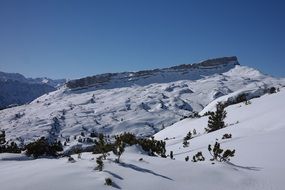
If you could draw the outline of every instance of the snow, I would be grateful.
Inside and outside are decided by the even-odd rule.
[[[80,159],[74,154],[75,163],[68,162],[67,158],[27,160],[13,158],[26,158],[22,155],[6,154],[0,154],[0,178],[1,190],[20,190],[25,189],[34,190],[39,189],[43,190],[48,189],[60,190],[65,189],[73,190],[80,189],[84,190],[99,189],[134,189],[138,190],[153,189],[171,190],[175,189],[186,190],[190,189],[201,190],[209,189],[226,190],[230,189],[235,190],[249,189],[266,190],[270,189],[283,190],[285,185],[284,178],[285,165],[283,164],[285,157],[284,150],[285,120],[283,116],[285,109],[285,90],[283,87],[280,92],[251,100],[251,104],[247,105],[243,103],[232,105],[226,108],[227,114],[226,122],[228,126],[220,130],[208,134],[204,134],[204,129],[207,125],[208,118],[204,117],[193,119],[185,119],[168,127],[154,135],[158,140],[167,138],[167,152],[173,151],[175,160],[169,158],[149,157],[137,146],[128,147],[121,158],[121,165],[114,162],[115,157],[112,153],[104,163],[104,170],[100,172],[95,170],[97,156],[89,153],[83,153]],[[208,144],[213,144],[217,138],[223,148],[236,149],[235,157],[231,159],[230,163],[218,163],[212,164],[207,148]],[[187,132],[194,129],[199,133],[190,141],[190,147],[182,148],[182,141]],[[207,161],[195,163],[183,160],[187,156],[191,157],[200,150]],[[106,177],[111,177],[114,183],[113,187],[108,187],[104,185]],[[222,134],[231,133],[234,138],[221,140]]]
[[[111,135],[124,132],[130,132],[140,136],[151,136],[162,129],[175,123],[185,116],[189,115],[194,111],[199,112],[211,102],[219,97],[223,98],[227,97],[230,98],[241,92],[247,92],[252,95],[257,94],[262,95],[263,89],[272,86],[281,86],[285,85],[285,80],[273,78],[251,68],[232,64],[224,66],[213,67],[209,69],[204,68],[175,70],[176,69],[165,69],[145,79],[145,76],[136,78],[134,83],[125,84],[125,81],[115,80],[99,88],[93,87],[77,90],[71,90],[65,87],[60,88],[56,91],[43,95],[27,105],[7,109],[0,111],[0,129],[6,131],[7,139],[11,139],[15,140],[19,143],[26,143],[43,136],[50,138],[57,138],[62,141],[69,137],[73,141],[73,136],[78,135],[82,132],[89,133],[93,131],[106,133]],[[59,125],[55,125],[54,120],[55,116],[59,121]]]

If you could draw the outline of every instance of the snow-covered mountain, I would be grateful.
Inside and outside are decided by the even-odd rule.
[[[207,134],[204,129],[207,125],[208,117],[190,118],[180,121],[154,135],[156,139],[166,139],[167,155],[170,151],[174,151],[174,159],[147,156],[139,147],[127,147],[121,158],[121,163],[114,162],[115,157],[112,153],[104,163],[103,171],[96,171],[96,158],[101,155],[88,153],[83,153],[79,159],[77,155],[71,155],[77,161],[74,163],[68,162],[66,157],[55,159],[42,159],[32,160],[23,155],[0,153],[0,178],[1,190],[20,190],[24,189],[35,190],[61,190],[65,189],[72,190],[110,189],[143,190],[147,189],[152,190],[162,189],[167,190],[177,189],[182,190],[206,190],[210,189],[219,190],[283,190],[285,185],[284,176],[285,167],[283,163],[285,159],[284,149],[285,135],[285,91],[283,87],[280,92],[251,100],[251,104],[246,105],[242,103],[233,105],[226,108],[228,114],[226,119],[227,127]],[[236,149],[235,155],[230,162],[222,162],[210,161],[211,156],[207,148],[209,144],[213,145],[217,138],[223,149]],[[183,147],[182,142],[188,132],[196,129],[197,133],[189,142],[189,147]],[[192,156],[201,151],[206,161],[191,163]],[[104,185],[106,178],[111,178],[113,186]],[[232,134],[232,139],[221,139],[225,133]],[[239,66],[234,71],[249,70]],[[184,161],[187,156],[191,157],[189,161]],[[210,110],[207,106],[203,112]],[[226,74],[231,74],[233,78],[233,71]],[[221,97],[221,101],[227,99]]]
[[[61,86],[65,83],[65,80],[54,80],[46,78],[37,78],[35,79],[31,78],[27,78],[22,75],[18,73],[8,73],[0,72],[0,109],[6,108],[7,107],[16,105],[20,105],[31,102],[31,101],[40,96],[46,93],[53,91],[57,88]]]
[[[53,92],[44,95],[38,98],[29,104],[0,111],[0,129],[5,129],[8,139],[16,139],[23,143],[44,136],[52,138],[56,138],[63,141],[68,137],[78,135],[82,132],[87,133],[94,131],[109,134],[115,134],[123,132],[131,132],[137,135],[149,136],[195,112],[199,112],[212,101],[224,95],[235,96],[244,93],[249,97],[256,97],[264,94],[267,88],[274,86],[276,87],[285,85],[285,80],[275,78],[265,75],[254,69],[244,66],[240,66],[236,57],[228,57],[204,61],[196,64],[175,66],[170,68],[147,71],[118,73],[114,74],[106,74],[89,77],[68,82],[67,85]]]

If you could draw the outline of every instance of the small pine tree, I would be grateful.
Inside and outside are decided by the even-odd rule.
[[[110,178],[105,178],[105,185],[110,186],[114,185],[113,184],[112,179]]]
[[[104,166],[103,160],[103,156],[100,156],[96,158],[96,161],[97,165],[95,169],[99,171],[102,171]]]
[[[220,101],[216,106],[216,110],[215,112],[211,112],[209,117],[208,124],[208,128],[205,128],[206,132],[209,133],[220,129],[225,127],[224,119],[226,118],[227,113],[224,109],[225,107]]]
[[[188,143],[186,136],[183,140],[183,146],[184,148],[189,146],[189,141]]]
[[[125,149],[125,143],[119,140],[118,139],[115,143],[114,150],[113,148],[113,153],[119,157],[116,159],[116,162],[120,163],[118,162],[120,162],[120,158],[123,153]]]
[[[185,159],[186,162],[190,161],[189,160],[189,156],[186,156]]]
[[[202,153],[203,152],[199,152],[195,154],[192,159],[192,162],[204,161],[205,159]]]
[[[228,149],[224,151],[224,150],[220,148],[220,143],[216,142],[213,148],[212,147],[210,144],[208,147],[208,151],[209,151],[213,158],[209,160],[213,161],[215,160],[221,162],[225,162],[230,160],[230,157],[233,157],[235,153],[235,150],[232,150]]]
[[[103,134],[99,134],[99,141],[97,143],[97,148],[100,153],[102,153],[103,158],[104,160],[106,159],[108,150],[106,140],[105,142],[105,138]]]
[[[173,155],[173,151],[170,151],[170,158],[173,159],[174,159]]]
[[[193,134],[194,136],[197,135],[196,129],[193,129]]]
[[[192,133],[189,131],[185,137],[186,140],[190,140],[192,137]]]

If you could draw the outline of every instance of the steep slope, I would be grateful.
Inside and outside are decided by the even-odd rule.
[[[85,84],[79,88],[71,88],[64,87],[54,92],[52,92],[37,99],[28,105],[8,109],[0,112],[0,128],[6,130],[7,138],[16,139],[22,143],[43,136],[47,136],[51,138],[57,138],[63,141],[67,138],[81,133],[102,132],[108,134],[115,134],[127,131],[138,135],[149,136],[187,116],[191,115],[194,111],[199,112],[212,101],[219,97],[236,91],[254,93],[260,95],[264,94],[266,87],[285,85],[284,79],[276,79],[265,75],[253,69],[238,65],[238,62],[225,58],[221,58],[207,61],[192,65],[185,65],[164,69],[151,71],[149,76],[136,76],[135,82],[126,83],[130,78],[125,79],[121,81],[116,77],[102,83],[97,81],[90,86]],[[163,75],[168,76],[164,84],[160,77]]]
[[[30,78],[27,78],[22,75],[18,73],[8,73],[0,72],[0,109],[2,109],[11,106],[17,105],[21,105],[27,103],[29,103],[36,98],[46,93],[56,90],[56,88],[62,86],[65,82],[65,80],[54,80],[46,78],[38,78],[34,79]]]
[[[203,151],[204,156],[210,158],[207,148],[209,144],[214,144],[217,138],[223,148],[236,149],[236,155],[231,161],[230,166],[238,172],[249,172],[251,176],[244,189],[283,189],[285,184],[283,179],[285,167],[283,163],[285,155],[282,151],[284,143],[285,127],[283,114],[285,110],[285,101],[284,103],[285,92],[284,87],[279,93],[264,96],[260,98],[253,99],[249,105],[242,103],[231,106],[226,108],[227,114],[226,122],[229,126],[222,129],[205,135],[204,129],[207,125],[208,117],[204,117],[197,119],[186,119],[175,124],[170,127],[155,134],[155,139],[163,139],[168,138],[167,142],[167,151],[174,151],[174,156],[176,160],[183,160],[187,156],[191,157],[199,151]],[[189,141],[191,146],[183,148],[182,143],[183,139],[189,131],[193,131],[195,128],[198,134]],[[223,140],[221,138],[226,133],[232,134],[232,138]],[[238,188],[245,184],[238,184]]]
[[[1,190],[20,190],[24,188],[32,190],[40,188],[44,190],[49,189],[59,190],[64,189],[74,189],[90,190],[95,188],[99,190],[104,189],[132,189],[143,190],[147,189],[154,190],[158,189],[169,190],[177,189],[184,190],[192,189],[197,190],[213,189],[222,190],[241,190],[246,189],[255,190],[283,190],[285,185],[283,177],[285,168],[283,163],[285,156],[283,152],[285,129],[285,119],[282,115],[285,111],[285,88],[278,93],[264,96],[251,100],[250,106],[243,103],[233,105],[226,108],[228,115],[226,123],[233,124],[221,130],[204,135],[204,129],[207,125],[207,117],[196,119],[185,119],[155,134],[155,139],[164,139],[168,137],[167,144],[167,152],[174,151],[174,160],[166,158],[149,157],[136,147],[127,148],[126,152],[121,156],[122,164],[114,163],[114,157],[112,153],[108,160],[104,161],[105,166],[102,172],[93,170],[97,164],[94,158],[99,157],[85,152],[79,160],[75,154],[76,163],[68,163],[67,158],[28,160],[23,156],[7,154],[0,154],[0,178]],[[210,156],[207,150],[208,144],[213,144],[216,139],[220,140],[222,148],[236,149],[236,154],[230,163],[209,162]],[[182,140],[188,131],[197,129],[198,135],[189,141],[191,145],[187,148],[182,148]],[[191,156],[201,150],[207,161],[194,163],[190,161],[185,162],[184,157]],[[111,177],[114,183],[113,187],[108,187],[104,185],[106,177]],[[231,133],[234,138],[225,140],[220,139],[224,133]]]

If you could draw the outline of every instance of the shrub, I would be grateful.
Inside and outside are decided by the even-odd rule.
[[[272,87],[268,89],[268,93],[271,94],[276,93],[276,88],[274,87]]]
[[[105,185],[110,186],[114,185],[113,184],[112,179],[110,178],[105,178]]]
[[[116,139],[117,140],[122,142],[131,146],[138,143],[138,141],[135,135],[131,133],[124,133],[122,134],[121,134],[115,137]]]
[[[184,139],[189,140],[192,138],[192,133],[189,131],[185,137]]]
[[[227,139],[232,138],[232,134],[227,134],[227,133],[223,135],[222,139]]]
[[[195,154],[192,159],[192,162],[204,161],[205,159],[202,153],[203,152],[199,152]]]
[[[196,129],[193,129],[193,134],[194,136],[197,135]]]
[[[190,161],[189,160],[189,156],[186,156],[185,159],[186,162]]]
[[[209,133],[225,127],[224,119],[226,118],[226,114],[227,114],[225,110],[224,111],[224,106],[220,101],[216,106],[216,110],[215,112],[211,112],[209,117],[208,124],[208,128],[205,128],[206,132]]]
[[[63,150],[62,145],[60,141],[52,143],[51,143],[44,137],[42,137],[34,142],[30,143],[25,147],[26,150],[26,154],[29,156],[34,156],[32,157],[37,158],[40,156],[51,156],[55,157],[58,156],[58,152]]]
[[[170,151],[170,158],[173,159],[174,159],[173,152],[174,151]]]
[[[5,151],[3,152],[12,153],[21,153],[21,150],[15,142],[11,142],[11,143],[6,145],[5,147]],[[1,149],[0,151],[1,153]]]
[[[188,142],[186,137],[184,137],[183,142],[183,146],[184,148],[189,146],[189,142]]]
[[[96,158],[96,161],[97,165],[95,169],[99,171],[102,171],[104,166],[103,160],[103,156],[100,156]]]
[[[108,152],[113,150],[113,146],[114,145],[110,144],[107,143],[103,134],[99,134],[99,138],[98,142],[94,143],[96,144],[94,151],[92,152],[96,154],[99,153],[101,153],[103,157],[104,161],[105,160],[108,154]]]
[[[7,141],[6,143],[6,134],[4,130],[2,131],[0,131],[0,153],[21,153],[21,150],[15,142],[10,142],[10,145]]]
[[[116,159],[116,162],[120,163],[118,162],[120,162],[120,158],[123,153],[125,149],[125,143],[121,141],[118,139],[117,139],[115,143],[114,150],[113,148],[113,153],[119,157]]]
[[[76,162],[74,158],[70,156],[68,158],[68,162],[75,163]]]
[[[154,156],[155,154],[159,155],[163,157],[167,157],[165,155],[166,151],[165,147],[166,143],[163,141],[162,140],[160,141],[152,139],[140,139],[139,138],[138,143],[142,148],[145,151],[149,153],[149,155]]]
[[[90,134],[91,139],[92,138],[99,137],[99,134],[96,132],[92,131]]]
[[[220,148],[220,143],[216,142],[213,148],[212,147],[211,145],[208,146],[208,150],[212,156],[213,158],[209,160],[213,161],[215,160],[221,162],[225,162],[230,160],[230,157],[233,157],[235,152],[235,150],[232,150],[228,149],[224,151],[224,150]]]

